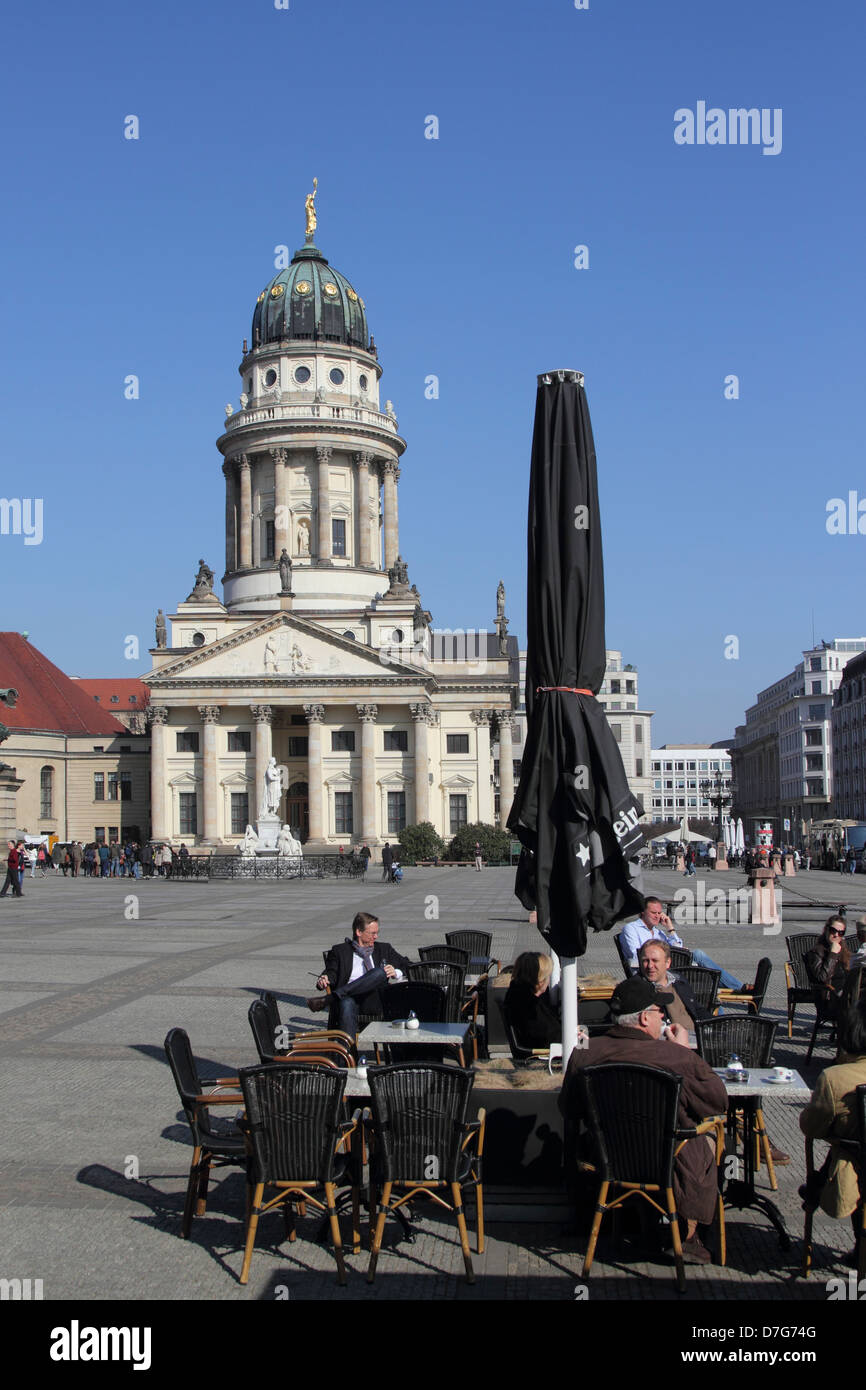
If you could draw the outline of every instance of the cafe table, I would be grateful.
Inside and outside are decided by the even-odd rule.
[[[390,1021],[377,1020],[368,1024],[358,1036],[357,1051],[359,1056],[374,1047],[378,1061],[381,1048],[390,1044],[436,1046],[456,1048],[461,1066],[465,1066],[463,1048],[470,1030],[470,1022],[446,1023],[421,1022],[418,1028],[395,1027]]]
[[[713,1068],[723,1082],[728,1096],[728,1117],[735,1121],[738,1113],[742,1113],[744,1154],[742,1178],[729,1180],[724,1191],[725,1206],[741,1209],[752,1207],[763,1211],[778,1233],[781,1249],[790,1249],[791,1241],[777,1206],[768,1196],[755,1190],[755,1120],[759,1102],[772,1098],[805,1104],[811,1096],[811,1090],[797,1071],[790,1070],[789,1078],[782,1081],[775,1080],[772,1066],[744,1069],[744,1080],[730,1080],[727,1068]]]

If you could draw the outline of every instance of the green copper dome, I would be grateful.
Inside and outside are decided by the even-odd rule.
[[[295,254],[289,266],[279,272],[259,295],[254,314],[252,328],[253,348],[282,340],[298,340],[339,343],[371,350],[363,302],[345,277],[331,267],[319,250],[310,242]]]

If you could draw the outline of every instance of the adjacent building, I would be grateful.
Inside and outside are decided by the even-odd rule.
[[[84,687],[84,683],[71,679],[19,633],[0,633],[0,684],[16,691],[14,704],[2,706],[2,722],[9,731],[1,750],[17,781],[13,797],[9,791],[3,813],[9,831],[23,832],[85,842],[144,838],[149,824],[148,736],[132,732]],[[144,702],[147,690],[136,681],[137,695]]]
[[[803,651],[803,659],[792,671],[759,693],[756,703],[746,711],[746,723],[738,727],[731,747],[735,810],[746,821],[746,834],[755,839],[758,824],[770,823],[776,842],[787,841],[802,845],[810,836],[810,823],[828,818],[834,799],[834,748],[832,715],[834,697],[841,683],[844,669],[853,656],[866,651],[866,638],[838,638]]]
[[[836,818],[866,823],[866,652],[851,659],[844,668],[841,681],[834,696],[831,717],[833,760],[833,795],[832,814]]]
[[[726,749],[707,743],[669,743],[651,751],[652,766],[651,818],[653,823],[681,819],[718,821],[718,807],[711,802],[712,791],[719,785],[724,792],[731,788],[731,757]],[[701,788],[708,783],[713,784],[712,790]]]

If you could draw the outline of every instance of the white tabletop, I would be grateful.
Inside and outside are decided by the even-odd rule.
[[[782,1098],[803,1100],[811,1096],[811,1089],[797,1071],[791,1071],[791,1080],[777,1083],[773,1078],[773,1072],[771,1067],[764,1068],[747,1068],[749,1079],[747,1083],[728,1080],[726,1068],[713,1068],[715,1072],[725,1084],[729,1097],[757,1097],[768,1098],[774,1095]]]
[[[367,1047],[377,1044],[433,1044],[440,1043],[458,1045],[464,1042],[469,1030],[469,1023],[421,1023],[417,1029],[397,1028],[389,1022],[380,1020],[369,1023],[358,1037],[357,1049],[360,1054]]]

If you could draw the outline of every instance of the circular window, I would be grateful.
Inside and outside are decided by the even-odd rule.
[[[344,639],[352,641],[356,640],[355,634],[350,630],[346,630],[343,634]]]
[[[345,380],[343,371],[337,368],[333,368],[329,373],[329,380],[335,385],[342,385]]]
[[[294,375],[295,381],[302,384],[309,381],[311,376],[311,370],[306,366],[301,365],[296,368]]]
[[[272,299],[278,299],[284,294],[284,287],[281,283],[272,287],[270,292]]]
[[[274,369],[270,369],[265,374],[264,381],[266,386],[273,386],[277,380],[277,374]]]
[[[192,637],[192,645],[195,647],[199,647],[205,644],[205,636],[200,632],[195,632]]]
[[[403,630],[399,629],[394,629],[392,636],[392,640],[397,643],[402,643],[404,639],[404,635]]]
[[[324,293],[331,298],[338,296],[338,288],[334,283],[328,282],[323,287]]]
[[[295,286],[295,290],[298,294],[305,295],[311,293],[311,283],[305,280],[299,280]]]
[[[366,375],[362,374],[359,378],[359,385],[362,390],[366,390],[368,383],[368,379]]]

